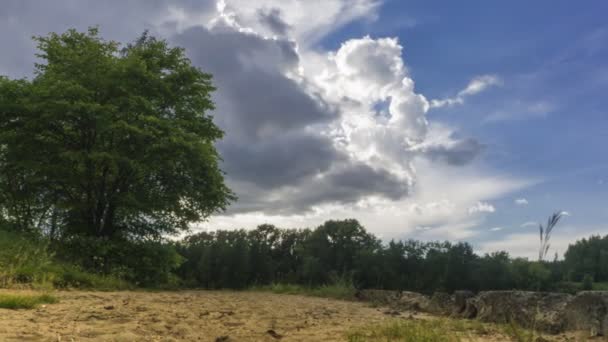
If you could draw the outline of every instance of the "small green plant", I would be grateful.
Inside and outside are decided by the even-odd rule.
[[[36,295],[22,295],[4,294],[0,294],[0,308],[7,309],[31,309],[36,307],[41,304],[52,304],[58,302],[57,298],[53,296],[48,294]]]

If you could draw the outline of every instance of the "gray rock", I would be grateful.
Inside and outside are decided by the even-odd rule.
[[[476,317],[482,321],[500,323],[515,323],[526,328],[530,328],[552,333],[558,333],[564,331],[565,325],[564,313],[566,306],[573,297],[567,294],[520,291],[488,291],[479,293],[476,297],[469,299],[468,303],[471,307],[469,312],[476,311]]]
[[[608,336],[608,291],[584,291],[579,293],[566,305],[565,313],[566,329],[571,330],[587,331],[591,337],[600,336]]]
[[[367,290],[361,290],[357,292],[356,297],[360,300],[390,307],[394,309],[414,311],[426,311],[426,309],[429,305],[429,298],[421,294],[413,292],[402,291],[378,290],[371,289]]]
[[[464,291],[455,291],[452,296],[453,307],[452,310],[451,315],[456,317],[460,317],[466,311],[467,305],[467,300],[475,296],[472,291],[462,290]]]
[[[455,305],[454,298],[447,293],[443,292],[435,292],[430,300],[430,304],[427,309],[428,312],[439,315],[450,315],[454,309]]]

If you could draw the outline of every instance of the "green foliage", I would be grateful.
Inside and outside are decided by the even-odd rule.
[[[37,64],[33,80],[12,80],[0,78],[0,210],[11,224],[23,231],[38,229],[48,234],[52,240],[77,235],[112,238],[155,237],[175,233],[225,207],[234,197],[223,181],[223,175],[218,166],[219,156],[213,144],[224,135],[207,113],[213,109],[211,76],[193,67],[182,49],[169,47],[166,42],[144,35],[134,43],[121,48],[117,42],[101,40],[96,28],[84,33],[73,30],[36,38],[42,63]]]
[[[252,231],[242,230],[203,232],[188,237],[176,245],[179,252],[186,260],[176,272],[189,287],[222,288],[235,288],[262,287],[272,284],[296,284],[298,288],[282,285],[271,285],[280,290],[300,292],[329,287],[343,280],[357,288],[373,288],[416,291],[426,293],[467,289],[472,291],[517,289],[538,291],[559,290],[563,275],[562,261],[541,262],[518,258],[512,259],[506,252],[498,252],[481,256],[476,255],[470,245],[465,243],[404,241],[392,241],[385,245],[367,231],[355,220],[329,221],[313,230],[298,230],[280,229],[270,225],[263,225]]]
[[[577,241],[569,246],[564,256],[565,271],[569,280],[578,282],[582,281],[585,275],[589,275],[597,282],[608,282],[608,235],[603,237],[597,236],[591,236],[590,238]]]
[[[583,277],[583,278],[581,286],[581,289],[587,291],[593,290],[593,278],[591,275],[587,274]]]
[[[347,338],[349,342],[384,341],[423,342],[456,342],[462,340],[447,329],[443,321],[439,320],[416,320],[404,321],[396,321],[386,324],[376,326],[372,326],[349,333]]]
[[[90,237],[73,237],[58,246],[57,256],[63,260],[68,260],[78,265],[88,272],[83,272],[77,269],[71,269],[67,272],[68,278],[66,282],[70,285],[72,278],[81,286],[93,287],[95,283],[115,282],[111,279],[119,279],[137,286],[149,287],[177,285],[177,279],[173,272],[184,260],[177,252],[172,244],[152,241],[135,242],[124,240]]]
[[[26,236],[0,229],[0,287],[10,287],[17,284],[32,283],[36,283],[41,284],[51,280],[53,276],[49,269],[53,262],[52,255],[49,251],[47,244],[42,241],[35,236],[28,235]]]
[[[58,302],[57,298],[53,296],[48,294],[38,295],[20,295],[4,294],[0,294],[0,308],[7,309],[32,309],[36,307],[41,304],[53,304]]]

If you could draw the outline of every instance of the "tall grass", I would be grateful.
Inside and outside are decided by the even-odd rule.
[[[372,326],[357,330],[348,334],[347,338],[349,342],[387,341],[418,342],[456,342],[461,341],[460,337],[446,330],[443,320],[401,320],[374,326]]]
[[[0,230],[0,287],[12,287],[17,284],[37,283],[40,284],[45,283],[51,280],[52,276],[48,269],[53,263],[52,255],[49,251],[46,244],[38,240],[34,237],[29,237],[21,236],[11,232]]]
[[[537,341],[538,334],[521,328],[514,324],[506,325],[483,323],[477,320],[467,320],[444,318],[433,319],[393,320],[386,323],[357,328],[346,335],[349,342],[377,341],[430,342],[448,342],[494,340],[511,340],[519,342],[530,342]]]
[[[13,232],[0,229],[0,288],[28,288],[41,289],[64,288],[87,288],[99,290],[119,290],[132,288],[131,284],[117,277],[109,275],[101,275],[83,271],[77,266],[57,261],[45,241],[36,237],[17,234]]]
[[[41,304],[52,304],[58,302],[57,298],[53,296],[48,294],[38,295],[22,295],[4,294],[0,294],[0,308],[7,309],[31,309],[36,307]]]

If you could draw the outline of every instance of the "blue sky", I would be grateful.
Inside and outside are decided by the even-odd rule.
[[[209,0],[107,1],[81,0],[34,1],[6,0],[0,9],[0,44],[12,47],[0,54],[0,73],[12,77],[31,77],[35,51],[30,36],[98,25],[104,37],[124,42],[133,40],[144,30],[183,47],[195,65],[212,74],[217,87],[215,121],[226,131],[226,138],[218,145],[229,185],[240,198],[227,212],[195,225],[192,229],[251,228],[266,222],[285,227],[315,226],[328,219],[356,218],[382,239],[469,240],[480,253],[505,249],[514,255],[535,257],[537,245],[537,224],[558,209],[569,212],[554,235],[554,251],[563,253],[570,242],[589,234],[608,234],[608,157],[605,151],[608,140],[608,29],[608,3],[600,1],[480,1],[317,0],[297,1],[271,0]]]
[[[583,231],[588,227],[604,226],[608,218],[608,109],[608,23],[605,16],[608,11],[608,3],[597,1],[576,4],[570,1],[447,2],[443,1],[388,1],[383,4],[375,21],[354,23],[326,38],[321,44],[332,49],[349,36],[398,36],[404,47],[404,56],[418,91],[431,98],[450,97],[466,85],[471,75],[492,73],[503,79],[503,85],[472,98],[464,105],[430,111],[428,117],[460,127],[461,133],[472,135],[488,146],[481,161],[488,166],[509,174],[536,179],[539,183],[493,202],[498,211],[486,219],[486,226],[505,228],[501,231],[505,236],[525,222],[542,219],[554,210],[563,209],[573,214],[563,221]],[[515,205],[514,198],[527,198],[529,205]]]

